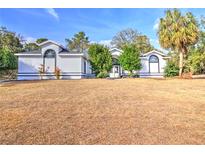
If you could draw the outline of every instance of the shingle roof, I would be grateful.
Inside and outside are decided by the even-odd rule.
[[[59,54],[62,53],[68,53],[70,52],[66,49],[62,49],[59,53]]]
[[[58,53],[61,54],[79,54],[84,53],[79,51],[80,50],[73,50],[63,49]]]

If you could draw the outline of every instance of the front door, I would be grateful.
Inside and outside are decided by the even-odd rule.
[[[55,58],[45,58],[45,71],[48,73],[54,73],[55,71]]]
[[[113,65],[112,69],[110,73],[110,77],[113,78],[117,78],[121,76],[121,72],[120,65]]]
[[[159,58],[157,56],[153,55],[151,55],[149,59],[149,72],[152,73],[159,73]]]
[[[150,73],[158,73],[159,71],[159,64],[157,63],[150,63]]]
[[[56,54],[54,50],[50,49],[46,51],[44,55],[44,71],[46,75],[46,77],[45,75],[46,79],[54,79],[55,77],[56,61]]]

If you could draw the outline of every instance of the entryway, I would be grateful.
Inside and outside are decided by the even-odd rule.
[[[157,56],[153,55],[151,55],[149,59],[149,72],[152,73],[159,73],[160,72],[159,69],[159,58]]]
[[[46,75],[46,78],[49,79],[55,79],[55,75],[56,61],[56,54],[54,50],[49,49],[49,50],[46,51],[44,55],[44,63],[43,61],[44,65],[44,71]]]
[[[119,78],[121,75],[121,69],[120,65],[113,65],[113,66],[110,72],[110,77],[113,78]]]

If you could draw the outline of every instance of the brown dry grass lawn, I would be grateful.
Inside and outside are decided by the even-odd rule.
[[[42,81],[28,82],[30,81],[6,83],[0,86],[0,144],[205,144],[205,80],[201,79],[197,80],[182,80],[176,79],[168,80],[146,79],[126,79],[114,80],[89,79],[85,80],[64,80]]]

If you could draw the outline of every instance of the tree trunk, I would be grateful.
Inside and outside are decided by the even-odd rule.
[[[183,74],[182,70],[183,72],[183,62],[184,54],[181,50],[179,57],[180,57],[179,64],[179,76],[182,77],[182,72]]]
[[[132,69],[129,73],[129,77],[132,77],[133,72]]]

